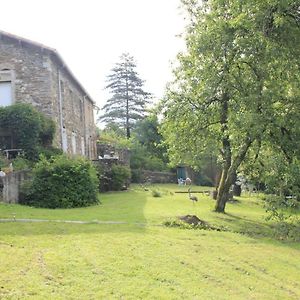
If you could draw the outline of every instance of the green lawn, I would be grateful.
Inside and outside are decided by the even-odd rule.
[[[212,211],[214,203],[209,197],[197,193],[199,201],[194,207],[186,194],[174,194],[174,190],[186,190],[173,185],[159,186],[164,197],[158,198],[152,197],[150,192],[135,186],[128,192],[100,194],[102,204],[87,208],[64,210],[35,209],[18,205],[0,205],[0,218],[10,218],[14,215],[20,219],[76,220],[91,221],[91,224],[79,224],[48,222],[21,223],[17,222],[0,223],[0,299],[300,299],[300,245],[296,243],[275,241],[272,237],[270,225],[264,221],[264,212],[261,201],[253,197],[241,197],[238,202],[227,206],[227,214],[217,214]],[[225,227],[228,231],[187,230],[160,226],[165,220],[187,214],[194,214],[213,225]],[[122,221],[126,224],[92,224],[96,221]]]

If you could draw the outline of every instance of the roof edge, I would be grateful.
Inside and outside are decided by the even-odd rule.
[[[58,61],[61,65],[62,69],[66,70],[66,71],[70,76],[75,83],[79,88],[85,95],[84,96],[88,98],[95,106],[95,102],[83,86],[75,76],[73,72],[72,72],[56,49],[49,47],[37,42],[18,36],[4,31],[0,30],[0,38],[1,40],[1,36],[5,36],[14,40],[29,44],[30,45],[40,49],[48,51],[56,57]]]

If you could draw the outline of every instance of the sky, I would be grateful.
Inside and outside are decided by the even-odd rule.
[[[184,20],[182,10],[180,6],[180,0],[69,0],[10,0],[1,2],[0,30],[8,32],[34,41],[56,49],[63,58],[76,77],[85,88],[99,107],[104,105],[109,94],[104,89],[106,82],[106,77],[123,52],[128,52],[135,57],[137,64],[137,70],[141,78],[146,81],[144,89],[148,92],[153,93],[156,101],[163,96],[166,83],[172,79],[172,65],[178,52],[184,49],[183,39],[178,36],[184,31]]]

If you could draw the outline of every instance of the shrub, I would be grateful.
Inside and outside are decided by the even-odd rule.
[[[263,199],[265,202],[264,206],[268,215],[266,218],[268,220],[274,220],[277,222],[273,226],[273,232],[276,238],[283,240],[290,240],[298,242],[300,241],[300,234],[299,236],[300,228],[300,218],[298,214],[299,206],[299,201],[295,198],[287,198],[283,196],[270,195],[266,195]]]
[[[32,167],[32,163],[27,159],[22,156],[17,156],[12,162],[14,172],[15,171],[16,171],[28,169]]]
[[[147,152],[147,149],[141,145],[137,143],[133,143],[131,149],[130,161],[130,165],[131,169],[139,169],[155,171],[167,171],[168,169],[165,163],[158,157],[156,157]]]
[[[24,150],[25,157],[30,160],[38,160],[38,147],[41,146],[45,147],[51,144],[55,131],[55,125],[53,120],[47,118],[39,112],[31,105],[22,103],[18,103],[13,105],[5,107],[0,107],[0,128],[12,133],[13,138],[16,148],[20,148]]]
[[[8,161],[5,156],[0,153],[0,168],[2,168],[8,165]]]
[[[97,179],[96,172],[90,162],[82,158],[71,159],[63,155],[61,155],[48,160],[43,156],[33,169],[33,179],[30,188],[26,187],[26,194],[22,203],[37,207],[54,208],[62,208],[81,207],[91,205],[97,203]]]
[[[142,182],[141,177],[142,179],[142,170],[140,169],[131,169],[131,182],[136,183],[140,183]]]
[[[117,165],[113,165],[111,169],[112,191],[113,190],[121,190],[124,188],[122,187],[127,187],[131,177],[131,173],[130,168],[126,167],[128,166]]]
[[[48,159],[49,159],[53,156],[62,155],[63,153],[62,149],[57,148],[50,146],[48,147],[40,147],[39,150],[39,154],[44,156]]]
[[[118,191],[128,187],[130,182],[131,174],[130,168],[126,166],[114,164],[113,165],[109,165],[97,164],[96,166],[97,174],[99,182],[98,184],[99,188],[99,191],[103,192],[110,191]]]
[[[212,180],[204,174],[202,172],[198,172],[198,174],[197,172],[194,180],[194,184],[201,186],[214,186],[214,184]]]
[[[104,192],[111,190],[111,172],[105,169],[103,165],[99,164],[96,164],[97,175],[98,179],[98,187],[99,191]]]

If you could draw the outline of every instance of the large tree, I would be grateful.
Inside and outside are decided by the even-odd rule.
[[[166,156],[166,148],[163,144],[163,138],[160,132],[159,133],[159,128],[160,124],[159,123],[158,118],[155,112],[153,112],[148,116],[137,123],[135,128],[133,132],[134,139],[146,148],[148,152],[164,161],[166,163],[168,162],[168,158]]]
[[[222,167],[222,173],[218,188],[217,202],[215,208],[216,212],[224,212],[230,189],[240,165],[248,156],[250,149],[257,149],[255,155],[259,155],[260,144],[268,143],[273,147],[284,152],[288,148],[281,141],[294,142],[295,127],[300,116],[300,85],[299,59],[300,55],[300,13],[298,0],[270,0],[266,1],[254,0],[241,1],[237,0],[210,0],[206,1],[186,0],[183,3],[190,17],[190,24],[187,28],[186,38],[187,52],[179,55],[179,66],[176,72],[176,79],[169,89],[164,104],[166,108],[163,133],[169,145],[169,152],[174,159],[184,159],[188,154],[190,162],[193,157],[196,164],[202,153],[208,150],[218,156]]]
[[[151,94],[143,90],[144,81],[139,76],[136,70],[136,64],[134,58],[127,53],[121,54],[120,60],[111,71],[107,78],[108,85],[107,83],[106,89],[111,93],[111,97],[103,107],[104,113],[98,120],[108,123],[114,123],[125,129],[127,138],[130,138],[132,127],[134,126],[135,122],[144,118],[146,110],[146,106],[151,98]]]

